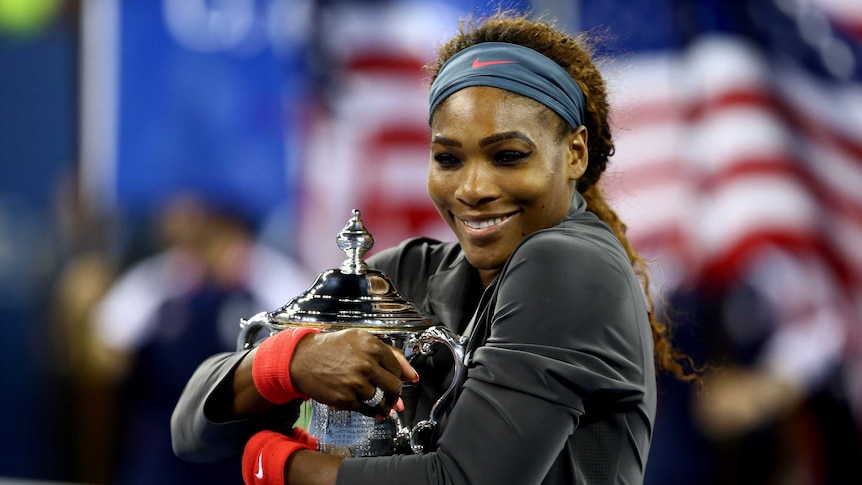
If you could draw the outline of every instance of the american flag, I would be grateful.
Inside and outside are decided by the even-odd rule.
[[[405,238],[420,235],[442,239],[454,239],[434,208],[426,192],[426,179],[430,133],[428,123],[427,80],[421,67],[432,59],[436,45],[454,34],[464,10],[439,2],[335,2],[320,11],[319,67],[323,82],[321,102],[310,114],[307,125],[306,156],[303,168],[301,208],[297,237],[299,254],[308,267],[320,270],[336,266],[345,258],[335,243],[335,237],[350,218],[352,209],[359,209],[363,221],[376,240],[371,252],[396,245]]]
[[[860,355],[857,344],[862,310],[862,236],[862,9],[856,0],[749,0],[744,2],[657,0],[631,2],[579,2],[564,13],[573,30],[609,25],[629,41],[627,56],[617,56],[603,68],[612,92],[612,126],[618,146],[604,186],[628,227],[632,241],[653,264],[655,286],[669,292],[692,284],[727,285],[742,283],[755,287],[776,310],[778,325],[760,360],[774,372],[812,387],[835,366],[851,363]],[[302,218],[298,231],[300,257],[312,268],[327,268],[341,261],[333,240],[353,208],[359,208],[380,249],[417,234],[451,238],[427,198],[424,185],[427,151],[426,90],[418,68],[432,56],[434,46],[451,34],[462,11],[433,3],[396,3],[383,10],[372,4],[342,5],[322,17],[321,31],[338,32],[338,36],[325,36],[324,52],[338,82],[327,91],[327,108],[308,121],[308,155],[303,168]],[[862,390],[862,365],[850,365],[850,390]],[[367,29],[371,18],[379,18],[378,29]],[[734,331],[745,333],[745,320]],[[537,9],[552,2],[533,2]]]
[[[613,121],[617,150],[605,184],[635,244],[654,263],[653,277],[664,292],[695,284],[719,287],[743,282],[757,290],[776,311],[776,327],[758,359],[761,365],[810,389],[836,366],[845,365],[846,387],[862,411],[862,365],[860,341],[862,322],[862,5],[856,0],[753,0],[716,8],[719,27],[700,30],[673,48],[636,52],[616,60],[605,69],[613,94]],[[745,320],[729,331],[745,334]]]

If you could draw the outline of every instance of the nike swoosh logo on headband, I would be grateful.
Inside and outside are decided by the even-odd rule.
[[[519,61],[511,60],[501,60],[483,61],[479,61],[478,56],[473,62],[471,68],[478,68],[492,65],[505,64],[517,63]]]

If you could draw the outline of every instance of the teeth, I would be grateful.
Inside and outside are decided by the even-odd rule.
[[[465,225],[473,229],[483,229],[498,224],[502,223],[505,219],[504,217],[497,217],[497,218],[481,221],[463,221]]]

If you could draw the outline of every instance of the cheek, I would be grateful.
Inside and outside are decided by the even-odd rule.
[[[531,207],[535,216],[535,223],[539,226],[545,226],[551,223],[556,223],[558,219],[564,215],[570,203],[569,191],[566,182],[560,179],[560,174],[552,172],[546,172],[540,176],[532,178],[529,183],[525,183],[521,187],[520,193],[523,198],[523,202]]]
[[[445,204],[448,197],[446,196],[451,192],[447,178],[443,176],[433,168],[431,168],[428,173],[427,180],[427,192],[434,203],[438,206]]]
[[[555,174],[551,172],[541,172],[528,176],[514,179],[512,182],[513,192],[518,193],[524,200],[524,202],[528,202],[541,208],[554,198],[558,185]]]

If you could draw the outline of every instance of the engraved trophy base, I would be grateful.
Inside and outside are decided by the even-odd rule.
[[[366,416],[357,412],[334,409],[311,399],[311,414],[308,432],[319,440],[318,451],[337,456],[352,457],[386,456],[396,454],[411,454],[409,443],[409,430],[404,429],[396,412],[384,419]]]

